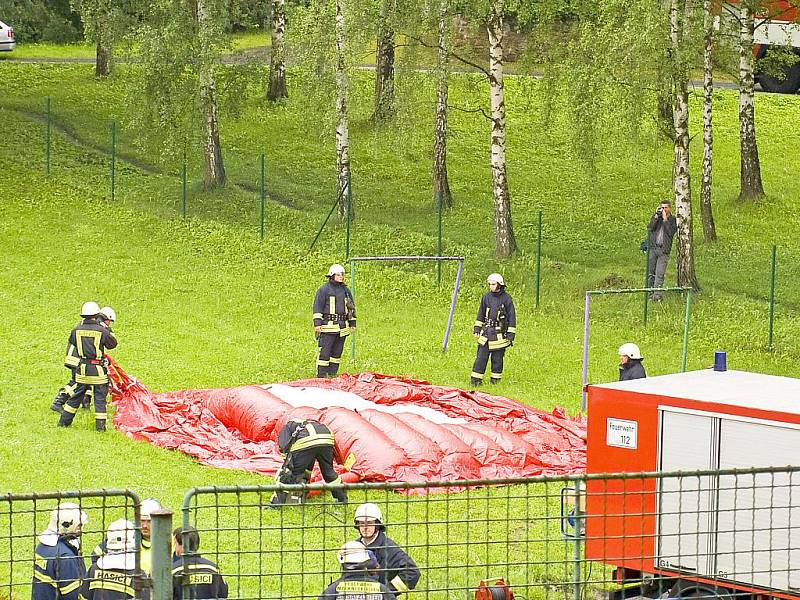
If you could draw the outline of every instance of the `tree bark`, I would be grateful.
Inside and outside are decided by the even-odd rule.
[[[713,216],[712,203],[713,147],[713,59],[714,29],[714,16],[712,12],[712,0],[704,0],[703,8],[704,14],[704,69],[703,88],[704,92],[703,111],[703,147],[702,174],[700,190],[700,205],[704,239],[706,243],[714,242],[717,238]]]
[[[204,188],[207,190],[225,185],[226,178],[219,135],[219,125],[214,64],[206,57],[202,57],[199,69],[199,96],[203,119]],[[199,37],[203,45],[214,36],[213,29],[206,0],[197,0],[196,6]]]
[[[686,0],[670,0],[670,28],[673,60],[674,94],[675,101],[674,116],[675,137],[674,150],[674,193],[678,231],[678,253],[677,268],[679,285],[699,289],[695,271],[692,229],[691,184],[689,156],[689,124],[688,71],[682,56],[682,47],[685,37],[685,32],[688,27],[688,16],[686,12]]]
[[[505,148],[505,115],[503,70],[504,0],[492,0],[487,25],[489,44],[489,73],[491,116],[491,159],[493,198],[495,211],[496,254],[498,258],[505,258],[510,256],[516,251],[517,247],[513,229],[509,189],[507,179]]]
[[[336,71],[336,114],[337,118],[336,133],[336,160],[338,195],[338,214],[340,219],[344,219],[347,209],[353,218],[353,210],[351,202],[351,179],[349,149],[349,133],[347,105],[348,81],[346,67],[346,36],[344,6],[344,0],[336,0],[335,35],[337,56]]]
[[[754,60],[752,52],[754,37],[754,18],[746,0],[739,2],[740,14],[740,41],[739,110],[740,132],[740,200],[756,200],[764,197],[764,192],[760,169],[760,164],[755,127],[754,106]]]
[[[394,116],[395,108],[394,68],[395,56],[395,31],[394,24],[397,7],[396,0],[381,0],[380,12],[379,16],[376,49],[375,99],[373,122],[380,122],[389,120]]]
[[[99,7],[100,13],[97,18],[95,34],[96,38],[96,52],[95,77],[106,77],[111,74],[113,66],[113,35],[112,26],[111,7],[109,3],[106,11]]]
[[[449,184],[447,165],[448,106],[449,77],[447,44],[448,40],[448,30],[447,26],[448,12],[448,0],[440,0],[438,27],[437,89],[436,112],[433,151],[433,183],[434,207],[438,210],[440,202],[445,209],[453,206],[453,199]]]
[[[285,0],[272,0],[272,15],[271,44],[269,86],[267,92],[267,98],[271,103],[289,97],[286,83],[286,41],[285,37],[286,25],[286,17]]]

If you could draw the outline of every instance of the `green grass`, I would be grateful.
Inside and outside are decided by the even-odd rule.
[[[259,152],[266,152],[268,192],[291,206],[268,203],[266,240],[258,241],[258,194],[233,185],[221,192],[202,193],[197,159],[192,155],[188,220],[181,220],[178,164],[158,160],[155,149],[144,147],[124,116],[125,67],[107,83],[93,79],[90,65],[22,65],[0,64],[5,87],[0,109],[7,144],[0,148],[4,195],[0,208],[0,298],[3,308],[0,390],[0,432],[5,440],[0,490],[17,492],[125,486],[178,508],[186,490],[194,486],[267,483],[263,476],[201,467],[189,458],[111,433],[95,435],[88,415],[80,414],[71,430],[57,430],[49,401],[68,376],[61,365],[66,337],[82,301],[92,298],[117,309],[120,346],[113,354],[124,368],[155,391],[264,383],[310,377],[314,371],[315,346],[310,329],[311,298],[329,264],[342,259],[344,230],[336,224],[325,231],[313,253],[307,249],[333,199],[333,135],[292,72],[290,102],[272,108],[259,97],[260,82],[253,81],[240,118],[222,112],[226,166],[232,181],[256,185]],[[538,84],[509,78],[509,175],[520,254],[500,264],[494,258],[486,124],[482,116],[455,111],[451,115],[450,174],[457,204],[444,218],[444,252],[468,257],[448,354],[440,349],[455,267],[446,265],[441,289],[430,265],[359,265],[358,274],[359,335],[356,361],[345,355],[343,371],[371,370],[415,377],[443,385],[466,386],[474,354],[471,326],[487,272],[501,270],[519,309],[518,341],[508,353],[504,381],[490,391],[545,409],[558,405],[575,414],[580,407],[583,290],[610,285],[639,286],[643,278],[643,259],[638,249],[648,215],[669,189],[671,149],[645,134],[638,142],[621,135],[609,141],[596,173],[589,172],[571,153],[567,123],[557,118],[545,127]],[[792,127],[800,97],[757,96],[758,132],[767,200],[750,206],[737,203],[738,153],[735,95],[717,92],[715,199],[719,244],[702,245],[699,224],[695,234],[698,274],[703,291],[693,305],[688,369],[709,366],[715,349],[727,349],[729,367],[797,376],[800,292],[796,175],[800,153],[800,134]],[[435,254],[437,218],[431,208],[429,176],[431,82],[421,74],[398,81],[403,102],[397,124],[374,130],[370,124],[369,74],[353,76],[352,149],[357,220],[352,235],[353,254]],[[643,348],[649,374],[679,370],[684,306],[678,297],[650,307],[649,326],[642,326],[640,297],[609,297],[593,300],[590,381],[616,379],[616,347],[632,339]],[[153,166],[150,175],[129,163],[117,164],[117,201],[110,202],[108,149],[110,120],[119,120],[119,155]],[[779,245],[775,352],[766,352],[770,245]],[[53,131],[52,175],[44,176],[45,131],[41,120],[46,95],[52,98],[54,120],[74,137]],[[544,213],[542,304],[534,308],[534,247],[537,210]],[[456,76],[450,102],[460,106],[481,102],[485,91],[471,76]],[[674,256],[667,281],[674,281]],[[699,157],[699,136],[691,149]]]

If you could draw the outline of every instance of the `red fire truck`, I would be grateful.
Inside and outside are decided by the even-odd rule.
[[[588,386],[587,477],[583,519],[586,559],[613,566],[616,581],[661,583],[659,592],[651,596],[706,597],[731,600],[740,596],[797,600],[800,596],[800,469],[785,466],[800,464],[800,380],[731,370],[717,371],[709,369],[622,382]],[[670,472],[700,472],[692,475],[596,479],[594,474]],[[757,473],[731,473],[731,469],[763,468]]]
[[[756,20],[756,27],[754,33],[754,53],[757,59],[764,59],[778,47],[791,48],[797,56],[797,60],[793,64],[782,67],[783,76],[779,78],[776,74],[758,68],[757,79],[764,91],[782,93],[794,93],[800,90],[800,24],[798,20],[800,14],[796,0],[778,0],[769,3],[765,9]]]

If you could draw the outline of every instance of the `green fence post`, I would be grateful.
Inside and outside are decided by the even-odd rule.
[[[152,584],[153,588],[152,600],[172,600],[173,596],[172,563],[171,557],[172,517],[172,511],[164,509],[160,509],[151,512],[151,552]]]
[[[50,174],[51,160],[51,99],[48,95],[46,105],[47,116],[46,123],[46,175],[49,176]]]
[[[112,202],[115,198],[115,165],[116,143],[116,122],[112,120],[112,127],[111,134],[112,132],[111,149],[111,196]]]
[[[264,237],[265,204],[265,156],[263,151],[260,156],[260,239],[263,243]]]
[[[348,170],[346,182],[346,204],[345,208],[346,214],[346,237],[345,260],[349,260],[350,250],[351,219],[351,205],[352,201],[351,182],[351,176]]]
[[[687,359],[688,346],[689,330],[692,296],[692,292],[690,288],[687,293],[685,312],[684,332],[683,341],[683,346],[681,364],[681,372],[685,372]]]
[[[650,287],[649,274],[649,270],[650,248],[648,243],[647,251],[644,253],[645,257],[645,263],[644,288]],[[649,292],[645,291],[644,293],[643,314],[643,323],[646,327],[648,318],[648,310]]]
[[[540,209],[538,213],[537,240],[536,261],[536,300],[535,305],[538,309],[540,302],[540,290],[541,268],[541,253],[542,231],[542,212]]]
[[[351,281],[351,292],[354,304],[355,304],[356,292],[356,262],[351,260],[350,259]],[[353,361],[355,361],[356,355],[356,344],[355,333],[351,333],[351,357]]]
[[[184,148],[183,156],[182,175],[182,218],[185,219],[186,218],[187,204],[187,170],[186,153]]]
[[[438,256],[441,257],[443,250],[443,242],[442,238],[443,228],[443,204],[440,190],[437,192],[438,216]],[[437,260],[437,286],[441,286],[441,275],[442,265],[441,260]]]
[[[772,251],[771,278],[770,293],[769,327],[768,344],[768,351],[773,351],[773,336],[774,316],[775,294],[776,270],[776,246],[773,244]]]

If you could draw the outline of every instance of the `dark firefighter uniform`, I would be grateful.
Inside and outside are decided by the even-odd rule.
[[[354,302],[351,292],[344,283],[337,282],[331,279],[321,286],[316,293],[313,309],[314,327],[322,327],[318,340],[319,350],[317,361],[317,377],[332,377],[337,374],[343,350],[345,338],[351,333],[351,328],[356,328],[356,315]]]
[[[78,600],[82,582],[87,573],[84,561],[80,556],[77,548],[63,538],[59,537],[53,546],[41,542],[36,546],[31,600]]]
[[[188,597],[193,600],[198,599],[219,599],[228,597],[228,586],[219,572],[218,566],[213,562],[199,555],[188,556],[184,555],[173,560],[172,568],[173,582],[173,600],[182,600],[184,587],[189,589]]]
[[[478,335],[478,343],[477,354],[471,375],[471,383],[475,385],[479,384],[483,381],[487,363],[491,357],[491,372],[490,379],[492,383],[497,383],[502,377],[505,350],[513,343],[516,332],[516,314],[512,298],[505,290],[505,286],[499,285],[496,291],[487,293],[482,297],[474,326],[473,332]]]
[[[104,355],[106,350],[117,347],[117,340],[110,328],[101,323],[98,318],[91,317],[83,319],[72,331],[69,337],[68,347],[73,346],[78,359],[75,369],[75,387],[71,392],[71,396],[65,405],[59,421],[59,426],[70,426],[80,405],[81,399],[87,391],[92,390],[94,401],[96,427],[97,431],[105,431],[107,415],[106,410],[106,402],[108,391],[108,372]]]
[[[69,382],[59,391],[54,400],[51,409],[59,413],[63,410],[63,406],[74,393],[76,386],[75,375],[80,363],[80,358],[77,353],[77,348],[68,341],[64,366],[70,370],[71,376]],[[91,399],[88,395],[84,395],[80,400],[84,408],[90,408]],[[78,325],[82,325],[82,321]]]
[[[396,542],[386,536],[383,530],[384,525],[380,524],[376,527],[380,530],[371,543],[365,544],[366,548],[374,554],[378,564],[377,576],[379,581],[385,585],[397,596],[415,588],[420,578],[420,571],[416,564]]]
[[[151,551],[152,543],[150,539],[141,538],[140,547],[140,562],[141,568],[145,573],[149,573],[151,568]],[[103,539],[93,550],[90,557],[91,565],[96,564],[99,558],[107,554],[107,541]]]
[[[310,420],[288,422],[279,433],[278,443],[280,451],[286,454],[286,459],[278,475],[278,482],[286,484],[294,484],[307,481],[311,474],[315,460],[318,464],[322,475],[326,483],[341,483],[341,479],[333,467],[334,455],[334,437],[329,428],[319,422]],[[280,491],[275,493],[271,501],[272,504],[285,504],[288,494]],[[332,491],[334,498],[339,502],[343,503],[347,501],[346,491],[340,489]]]
[[[94,564],[90,568],[82,587],[81,594],[85,600],[125,600],[136,598],[136,592],[134,586],[134,580],[135,568],[133,568],[135,556],[131,554],[110,554],[102,557]]]
[[[317,600],[394,600],[395,596],[388,587],[364,570],[350,572],[345,571],[341,577],[332,583],[323,591]]]

